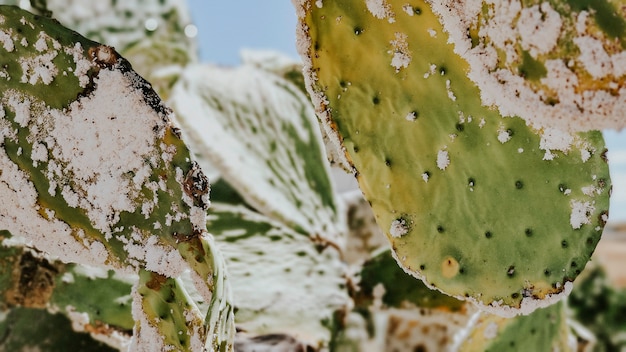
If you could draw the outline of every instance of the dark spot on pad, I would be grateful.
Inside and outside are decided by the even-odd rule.
[[[512,277],[513,277],[513,276],[515,272],[515,268],[514,266],[510,266],[507,270],[507,276]]]
[[[437,225],[437,232],[442,233],[445,231],[443,227],[444,226],[439,225],[438,227]]]
[[[509,136],[509,137],[513,137],[515,133],[514,132],[512,129],[507,129],[506,131]]]
[[[358,153],[360,149],[359,148],[358,146],[354,146],[353,149],[355,153]]]
[[[563,248],[567,248],[568,246],[568,242],[564,240],[561,242],[562,249]]]
[[[389,167],[391,166],[391,160],[389,158],[385,158],[385,165]]]
[[[372,101],[374,105],[378,105],[380,102],[380,98],[378,96],[374,96],[372,100]]]
[[[488,239],[492,237],[492,233],[490,231],[486,231],[485,233],[485,237],[488,238]]]
[[[440,75],[445,75],[446,73],[446,67],[442,65],[439,70]]]
[[[425,265],[421,264],[423,265],[420,265],[420,268],[419,266],[420,270],[425,270]]]
[[[465,269],[464,268],[460,268],[459,271],[460,274],[464,274],[465,273]]]
[[[513,299],[517,299],[519,297],[519,293],[515,292],[516,293],[511,294],[511,296]]]
[[[522,189],[524,186],[523,182],[520,180],[519,180],[515,182],[515,187],[518,189]]]
[[[421,15],[422,11],[421,8],[417,7],[414,8],[414,13],[417,15]]]
[[[565,192],[566,188],[567,190],[567,185],[566,185],[562,183],[558,185],[558,188],[560,192]]]
[[[544,275],[546,276],[550,276],[551,275],[551,271],[549,269],[545,269],[544,271]]]
[[[468,184],[470,187],[474,187],[475,185],[475,179],[471,177],[469,178],[468,179]]]
[[[573,268],[577,267],[577,263],[574,261],[571,262],[571,267]]]
[[[460,123],[457,123],[455,127],[458,132],[463,132],[464,130],[464,125]]]
[[[529,228],[525,229],[525,234],[527,237],[531,237],[533,234],[533,230]]]
[[[363,29],[357,26],[358,27],[354,27],[354,32],[356,36],[357,34],[357,36],[361,34],[363,30]]]

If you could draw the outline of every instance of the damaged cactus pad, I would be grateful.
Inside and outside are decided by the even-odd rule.
[[[460,299],[467,299],[494,313],[505,316],[530,313],[538,307],[550,305],[571,291],[572,282],[585,266],[599,239],[608,216],[610,181],[603,139],[600,132],[570,133],[555,129],[533,130],[520,117],[503,118],[496,109],[482,106],[478,87],[467,78],[468,63],[454,53],[454,46],[427,2],[419,1],[371,1],[315,2],[302,0],[295,3],[300,18],[299,49],[304,59],[309,88],[320,118],[336,131],[335,138],[341,141],[363,192],[375,212],[378,223],[389,239],[397,261],[405,270],[434,288]]]
[[[136,272],[144,270],[169,279],[190,271],[195,288],[206,302],[218,303],[212,293],[222,289],[223,280],[214,280],[224,269],[216,260],[211,236],[206,232],[205,211],[208,206],[208,181],[194,161],[171,120],[171,113],[152,89],[113,48],[91,41],[47,18],[33,15],[16,7],[0,6],[0,150],[0,197],[4,200],[0,206],[0,228],[24,239],[37,249],[64,261]],[[192,330],[177,325],[178,330],[218,344],[228,340],[228,336],[207,333],[221,322],[185,315],[193,325],[199,320],[201,329]],[[160,318],[148,315],[134,318],[152,325]]]

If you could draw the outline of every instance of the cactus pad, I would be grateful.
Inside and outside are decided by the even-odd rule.
[[[464,337],[459,339],[458,351],[463,352],[514,351],[577,351],[576,340],[572,337],[566,314],[565,305],[562,301],[550,307],[540,309],[527,316],[520,316],[512,318],[504,318],[482,312],[477,315],[474,322],[468,326],[468,330],[463,333]]]
[[[347,308],[350,302],[347,292],[345,270],[336,248],[331,246],[324,248],[313,242],[309,236],[294,231],[277,222],[244,207],[213,203],[209,214],[207,227],[213,233],[226,260],[235,304],[237,328],[250,336],[281,334],[288,335],[303,343],[313,346],[328,346],[335,329],[334,314]]]
[[[623,1],[600,0],[594,1],[582,0],[520,1],[516,0],[498,1],[459,1],[450,0],[432,2],[434,11],[439,15],[455,46],[455,51],[470,63],[469,77],[480,87],[482,100],[485,105],[495,105],[504,116],[520,116],[535,128],[555,128],[571,131],[586,131],[610,128],[619,129],[626,127],[626,12]]]
[[[299,46],[308,74],[308,83],[320,117],[335,129],[353,163],[360,186],[376,215],[378,223],[390,240],[397,260],[406,271],[423,280],[430,286],[460,299],[470,299],[484,308],[501,315],[527,314],[539,306],[549,305],[571,290],[571,283],[588,261],[602,232],[608,214],[610,182],[603,140],[599,132],[571,134],[553,129],[533,130],[520,118],[502,118],[496,110],[482,106],[478,89],[466,76],[468,64],[454,53],[454,47],[427,3],[420,1],[355,1],[325,2],[301,1],[297,3],[300,19]]]
[[[317,121],[309,100],[296,86],[274,74],[248,65],[233,69],[228,69],[206,65],[188,66],[173,90],[171,98],[172,107],[190,135],[190,140],[197,140],[198,151],[208,155],[219,172],[238,192],[256,210],[293,228],[324,241],[340,244],[345,228],[343,217],[330,177]]]
[[[215,250],[206,234],[205,211],[208,206],[208,181],[191,157],[176,128],[171,124],[170,113],[148,83],[133,71],[129,63],[112,48],[90,41],[50,19],[33,15],[16,7],[2,6],[0,10],[0,138],[3,147],[0,151],[0,195],[4,201],[0,207],[0,228],[31,241],[38,249],[69,262],[136,271],[142,268],[167,277],[175,277],[191,269],[196,287],[206,301],[223,299],[213,294],[213,277],[225,269],[213,260]],[[220,334],[210,334],[208,338],[222,338]]]

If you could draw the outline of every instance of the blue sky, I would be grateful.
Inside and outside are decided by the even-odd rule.
[[[272,49],[297,59],[298,55],[295,46],[295,37],[296,15],[290,0],[240,0],[232,1],[204,0],[187,0],[195,24],[198,28],[198,39],[200,47],[200,53],[202,61],[224,65],[234,66],[240,64],[239,53],[241,49]],[[614,187],[610,215],[610,222],[626,221],[626,131],[619,132],[610,131],[605,134],[611,165],[611,174]]]

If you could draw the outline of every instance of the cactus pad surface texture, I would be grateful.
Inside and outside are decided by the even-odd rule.
[[[378,223],[389,239],[397,261],[405,270],[434,288],[461,299],[468,299],[491,312],[505,316],[529,313],[538,307],[550,305],[571,291],[573,280],[585,266],[599,239],[608,216],[610,180],[601,132],[571,133],[551,128],[534,130],[519,117],[503,118],[496,109],[482,106],[478,87],[468,78],[469,64],[454,52],[454,46],[428,3],[421,1],[355,1],[295,1],[300,23],[298,38],[310,89],[319,117],[336,131],[335,138],[341,141],[363,192],[375,212]]]
[[[191,327],[175,323],[176,332],[188,333],[196,340],[208,339],[206,344],[223,347],[222,342],[229,340],[233,331],[223,327],[228,324],[233,329],[227,297],[216,293],[225,290],[224,269],[210,235],[206,232],[205,213],[208,203],[208,181],[192,158],[178,131],[171,122],[171,114],[151,87],[113,48],[89,40],[48,18],[31,14],[16,7],[0,6],[0,13],[0,168],[0,196],[3,200],[0,210],[0,228],[33,243],[36,248],[64,261],[137,272],[142,269],[167,281],[161,286],[192,303],[173,278],[190,271],[194,288],[212,308],[206,318],[197,319],[200,309],[191,303],[193,314],[180,314]],[[160,318],[143,309],[134,309],[134,320],[153,326]],[[159,335],[152,334],[150,344],[166,343],[167,331],[159,330]],[[138,306],[150,296],[138,294],[134,303]],[[159,307],[167,307],[171,302],[164,301]]]
[[[455,51],[470,63],[469,77],[480,87],[483,104],[497,106],[500,112],[507,116],[520,116],[533,126],[539,128],[557,128],[570,131],[585,131],[611,128],[618,129],[626,127],[626,90],[624,85],[626,78],[626,10],[624,0],[552,0],[546,1],[528,0],[508,0],[504,1],[482,0],[456,1],[432,1],[433,10],[438,14],[455,45]]]

